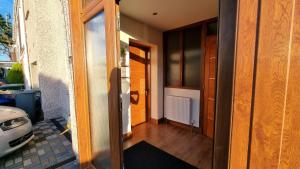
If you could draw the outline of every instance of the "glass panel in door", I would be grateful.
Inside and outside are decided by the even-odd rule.
[[[105,23],[105,19],[104,12],[102,11],[92,18],[86,22],[84,27],[85,31],[85,43],[87,74],[88,91],[89,109],[90,119],[91,135],[92,157],[93,158],[92,162],[95,167],[104,169],[111,168],[111,164],[110,153],[111,153],[110,146],[109,121],[108,98],[108,90],[107,86],[108,82],[107,77],[106,50]]]

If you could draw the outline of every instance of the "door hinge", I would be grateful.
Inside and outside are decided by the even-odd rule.
[[[119,31],[120,31],[120,12],[117,12],[116,17],[116,30]]]

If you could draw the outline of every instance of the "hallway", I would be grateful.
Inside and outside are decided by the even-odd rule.
[[[132,133],[133,133],[132,137],[124,142],[124,150],[143,140],[164,151],[180,159],[201,169],[211,169],[212,163],[212,155],[213,141],[207,137],[195,133],[188,130],[184,129],[168,124],[159,124],[159,125],[148,123],[144,123],[135,127],[134,126]]]

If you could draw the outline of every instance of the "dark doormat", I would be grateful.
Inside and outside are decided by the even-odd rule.
[[[127,169],[197,169],[197,168],[171,155],[151,145],[144,141],[142,141],[125,150],[124,151],[124,168]]]

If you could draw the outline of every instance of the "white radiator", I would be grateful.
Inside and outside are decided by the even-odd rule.
[[[165,119],[166,117],[169,121],[170,120],[182,123],[189,125],[191,124],[191,98],[186,97],[182,97],[178,96],[167,95],[166,97],[165,110]]]

